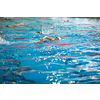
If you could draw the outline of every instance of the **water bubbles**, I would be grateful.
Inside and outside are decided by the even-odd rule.
[[[62,76],[59,74],[57,74],[57,76]]]
[[[47,76],[46,79],[47,81],[49,78],[49,76]]]
[[[32,55],[30,54],[26,54],[30,56]]]
[[[52,84],[56,84],[56,82],[52,82]]]
[[[0,44],[5,44],[9,45],[10,44],[9,41],[7,41],[1,37],[0,38]]]
[[[55,72],[51,73],[54,75],[57,73]]]
[[[53,79],[50,79],[51,82]]]
[[[90,79],[99,79],[95,76],[97,75],[93,76],[90,76]]]
[[[77,62],[77,60],[72,60],[73,62]]]
[[[48,66],[45,67],[48,69]]]
[[[76,82],[75,81],[70,81],[67,83],[71,84]]]
[[[43,58],[43,60],[46,60],[48,58]]]
[[[1,31],[0,31],[1,34],[3,32]]]
[[[63,60],[61,61],[66,62],[66,60]]]

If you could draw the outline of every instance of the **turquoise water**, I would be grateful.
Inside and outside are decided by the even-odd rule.
[[[100,19],[80,18],[63,18],[70,21],[68,22],[61,22],[62,17],[48,17],[44,18],[38,17],[25,17],[23,18],[12,18],[7,20],[3,19],[0,19],[0,37],[0,50],[0,84],[52,84],[56,83],[57,84],[99,84],[100,82]],[[51,42],[47,43],[29,44],[25,44],[24,42],[30,42],[32,43],[40,40],[44,35],[54,38],[58,36],[62,37],[60,41]],[[13,28],[5,27],[1,27],[3,26],[16,24],[19,23],[25,23],[19,27],[11,27]],[[40,30],[40,24],[44,25],[43,26],[43,31],[46,33],[51,33],[49,34],[39,34],[35,32],[41,31]],[[22,39],[17,39],[19,38],[24,38]],[[65,45],[63,45],[67,43],[69,44]],[[82,35],[83,36],[78,36],[78,35]],[[10,47],[10,48],[6,48],[6,47]],[[31,38],[34,37],[36,38]],[[23,46],[25,47],[20,47]]]

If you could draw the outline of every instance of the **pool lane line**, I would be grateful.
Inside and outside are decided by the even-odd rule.
[[[13,35],[18,34],[16,35],[23,34],[27,34],[25,33],[14,33],[12,34],[6,34],[9,35]]]
[[[17,30],[14,31],[21,31],[30,30],[32,29],[19,29]]]
[[[72,28],[72,27],[73,26],[71,25],[64,25],[67,26],[71,26],[71,27],[62,27],[63,26],[57,25],[57,26],[61,26],[59,27],[60,29],[65,28]],[[21,31],[30,30],[32,29],[18,29],[16,30],[14,31]],[[43,28],[46,29],[56,29],[54,28]],[[29,26],[29,28],[33,28],[35,26]],[[81,24],[84,25],[92,25],[90,24]],[[80,24],[76,24],[78,25],[74,25],[75,26],[82,25]],[[96,26],[88,26],[91,27],[98,27]],[[89,30],[92,31],[96,31],[94,30]],[[84,31],[83,29],[82,31]],[[98,26],[99,26],[99,25],[98,24]],[[25,25],[25,27],[26,27],[26,26]],[[81,30],[80,29],[80,31],[81,31]]]
[[[71,30],[71,32],[82,31],[100,31],[100,29],[97,29],[93,30]]]
[[[34,59],[38,59],[45,58],[43,59],[47,58],[45,59],[50,58],[62,58],[67,57],[65,58],[73,57],[86,56],[99,55],[100,55],[100,53],[95,53],[97,54],[90,54],[78,55],[65,56],[54,56],[42,57],[29,58],[22,59],[18,59],[6,60],[0,60],[0,62],[6,62],[13,61],[26,60]]]
[[[14,39],[23,39],[34,38],[42,38],[40,37],[24,37],[22,38],[11,38]]]
[[[28,39],[28,38],[41,38],[41,37],[24,37],[24,38],[12,38],[12,39]],[[71,37],[71,36],[84,36],[84,35],[68,35],[69,36],[66,35],[62,37]],[[19,34],[26,34],[26,33],[15,33],[15,34],[10,34],[10,35],[15,35],[15,34],[18,34],[19,35]],[[93,30],[80,30],[80,31],[93,31]],[[72,30],[74,32],[78,30]],[[95,35],[97,35],[96,33]],[[95,30],[94,30],[95,31]]]
[[[25,33],[13,33],[15,34],[11,34],[1,35],[0,36],[4,37],[12,35],[16,35],[27,34]]]
[[[86,36],[84,35],[65,35],[62,37],[67,37],[78,36]],[[88,34],[91,35],[100,35],[100,34]],[[87,36],[88,36],[88,35],[87,34]]]
[[[41,37],[23,37],[21,38],[11,38],[14,39],[22,39],[35,38],[43,38]],[[66,37],[79,36],[86,36],[84,35],[65,35],[60,37]],[[88,34],[91,35],[100,35],[100,34]],[[88,35],[87,34],[87,36],[88,36]]]
[[[17,34],[27,34],[25,33],[14,33]]]
[[[4,49],[11,48],[16,48],[25,47],[29,47],[27,46],[32,47],[30,46],[38,47],[42,46],[55,45],[69,45],[78,44],[80,43],[67,43],[63,44],[49,44],[37,45],[28,45],[22,46],[18,46],[6,47],[0,47],[1,48],[6,48]]]
[[[75,24],[74,26],[70,25],[64,25],[67,26],[71,26],[69,27],[64,27],[60,25],[61,26],[58,25],[57,24],[58,28],[62,29],[60,28],[70,28],[81,25],[93,25],[91,24]],[[100,25],[96,25],[98,26],[89,26],[87,27],[92,27],[92,28],[100,26]],[[53,28],[43,28],[46,29],[55,29],[55,27]],[[80,26],[80,28],[81,28],[81,27]]]
[[[58,44],[49,44],[37,45],[31,45],[19,46],[6,47],[0,47],[1,48],[5,49],[10,48],[14,48],[27,47],[33,47],[31,46],[37,47],[44,46],[57,45],[71,45],[84,43],[89,43],[96,42],[100,42],[100,41],[91,41],[93,42],[89,41],[91,42],[82,42],[70,43]]]
[[[92,30],[70,30],[70,32],[83,31],[99,31],[100,29],[96,29]],[[17,31],[22,31],[29,30],[33,30],[31,29],[20,29],[18,30],[14,30]],[[64,29],[67,28],[69,27],[64,27]],[[53,28],[48,28],[51,29],[55,29]],[[69,32],[68,29],[67,31]],[[61,31],[64,32],[66,31]]]

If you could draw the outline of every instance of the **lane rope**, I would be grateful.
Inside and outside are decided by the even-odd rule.
[[[13,61],[26,60],[34,59],[47,58],[62,58],[66,57],[66,58],[70,57],[74,57],[85,56],[89,56],[96,55],[100,55],[100,53],[96,54],[90,54],[78,55],[65,56],[54,56],[42,57],[29,58],[22,59],[18,59],[6,60],[0,60],[0,62],[6,62]]]
[[[11,38],[14,39],[22,39],[35,38],[43,38],[41,37],[23,37],[21,38]],[[66,37],[79,36],[86,36],[84,35],[65,35],[63,36],[59,36],[62,37]],[[100,34],[88,34],[91,35],[100,35]]]
[[[49,44],[37,45],[31,45],[19,46],[6,47],[0,47],[1,48],[5,49],[4,48],[6,49],[9,48],[15,48],[26,47],[30,46],[30,47],[34,46],[35,47],[45,46],[54,45],[71,45],[84,43],[89,43],[96,42],[100,42],[100,41],[93,41],[91,42],[83,42],[77,43],[79,42],[75,43],[71,43],[59,44]]]

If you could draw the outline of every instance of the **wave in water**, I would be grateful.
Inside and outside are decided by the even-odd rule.
[[[0,38],[0,44],[5,44],[9,45],[10,43],[11,42],[7,41],[1,37]]]

